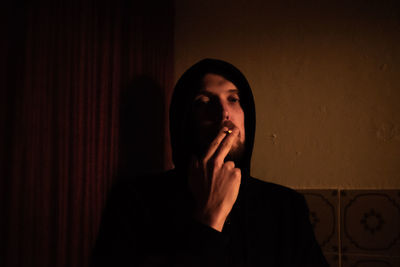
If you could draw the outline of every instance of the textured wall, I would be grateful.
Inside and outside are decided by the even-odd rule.
[[[204,57],[218,58],[229,61],[240,68],[249,80],[254,92],[257,111],[257,129],[252,168],[252,173],[255,177],[297,188],[400,188],[400,1],[323,1],[319,0],[305,1],[213,1],[209,0],[199,1],[176,0],[175,47],[175,80],[179,77],[186,68]]]

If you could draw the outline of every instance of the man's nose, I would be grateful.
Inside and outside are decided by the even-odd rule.
[[[229,117],[230,115],[229,108],[224,102],[220,100],[214,102],[211,109],[209,110],[210,114],[209,112],[210,119],[215,120],[215,122],[222,122],[230,119]]]
[[[229,108],[225,103],[221,102],[220,103],[220,117],[221,121],[229,120]]]
[[[229,112],[226,110],[224,110],[222,116],[222,120],[224,121],[225,120],[229,120]]]

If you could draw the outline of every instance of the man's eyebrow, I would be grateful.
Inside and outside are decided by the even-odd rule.
[[[196,96],[201,95],[208,95],[206,96],[214,95],[210,92],[206,91],[202,89],[203,90],[200,90],[195,94]]]
[[[214,94],[210,92],[203,89],[202,89],[198,91],[196,95],[201,95],[201,94],[209,96],[207,95],[214,95]],[[229,93],[235,93],[239,94],[239,90],[237,89],[230,89],[226,92]]]

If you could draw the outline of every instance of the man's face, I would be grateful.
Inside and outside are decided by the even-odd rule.
[[[216,138],[217,134],[222,127],[226,126],[230,129],[237,127],[239,130],[239,134],[228,155],[226,160],[238,161],[242,156],[244,149],[245,138],[244,115],[240,102],[239,90],[234,84],[223,77],[219,75],[209,73],[204,76],[202,88],[195,97],[193,105],[193,124],[195,132],[194,140],[196,147],[196,153],[202,155],[206,152],[212,141]]]

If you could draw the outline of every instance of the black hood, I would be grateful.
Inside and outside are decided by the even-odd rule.
[[[211,59],[205,59],[200,61],[188,69],[177,82],[172,97],[170,108],[170,131],[173,161],[176,169],[181,171],[185,171],[189,163],[190,158],[193,153],[190,138],[191,137],[190,122],[192,104],[197,92],[202,86],[202,79],[208,73],[220,75],[231,82],[239,89],[240,101],[245,117],[245,133],[246,137],[244,154],[241,162],[237,165],[242,171],[242,175],[248,176],[250,172],[250,164],[254,141],[255,129],[255,106],[252,92],[247,80],[239,70],[231,64],[221,60]]]

